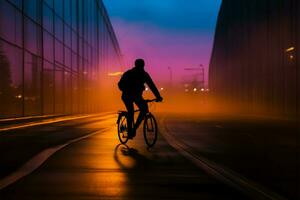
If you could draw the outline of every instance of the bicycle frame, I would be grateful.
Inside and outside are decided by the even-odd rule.
[[[128,112],[126,111],[119,111],[118,114],[117,124],[119,124],[120,120],[122,115],[127,115]],[[158,99],[146,99],[145,101],[148,103],[150,103],[155,101]],[[133,113],[140,112],[140,110],[138,109],[133,111],[135,112]],[[151,112],[149,110],[149,112],[147,114]]]

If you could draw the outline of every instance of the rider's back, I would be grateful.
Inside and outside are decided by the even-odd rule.
[[[148,75],[149,77],[148,73],[143,70],[139,70],[135,68],[132,68],[124,73],[121,79],[118,84],[120,90],[125,94],[137,96],[138,95],[142,95],[143,91],[145,90],[145,86],[144,85],[147,81]]]

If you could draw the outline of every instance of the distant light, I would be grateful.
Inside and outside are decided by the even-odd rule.
[[[185,92],[189,92],[189,90],[187,89],[185,89]]]
[[[16,98],[21,99],[22,97],[22,95],[20,94],[16,96]]]
[[[202,93],[204,91],[206,90],[203,88],[201,88]]]
[[[89,73],[86,71],[84,71],[83,74],[86,75]]]
[[[184,84],[184,88],[185,86],[186,88],[190,85],[188,84]]]
[[[209,92],[210,91],[207,87],[206,91]]]
[[[144,89],[147,91],[150,89],[148,88]]]
[[[296,47],[291,47],[287,49],[286,48],[286,52],[290,52],[296,49],[294,48]]]
[[[197,90],[197,88],[194,88],[193,91],[196,92]]]
[[[120,72],[114,72],[108,73],[108,76],[120,76],[124,73],[122,72],[118,71]]]
[[[293,57],[295,56],[291,55],[288,57],[292,60],[295,58]]]
[[[163,87],[159,89],[163,91],[165,89]]]

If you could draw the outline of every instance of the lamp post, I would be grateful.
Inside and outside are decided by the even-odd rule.
[[[170,89],[172,88],[172,84],[173,80],[172,81],[173,77],[172,68],[170,67],[168,67],[169,73]]]

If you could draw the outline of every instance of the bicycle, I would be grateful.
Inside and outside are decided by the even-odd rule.
[[[149,148],[154,146],[156,142],[158,133],[158,128],[157,123],[155,118],[151,113],[150,111],[145,115],[144,119],[143,128],[144,138],[145,142]],[[118,114],[118,118],[117,122],[118,126],[118,137],[121,144],[125,144],[129,141],[128,135],[127,120],[128,112],[126,111],[119,111]],[[150,103],[156,101],[156,99],[151,99],[153,100],[144,100],[148,103]],[[140,112],[140,110],[136,110],[133,112]]]

